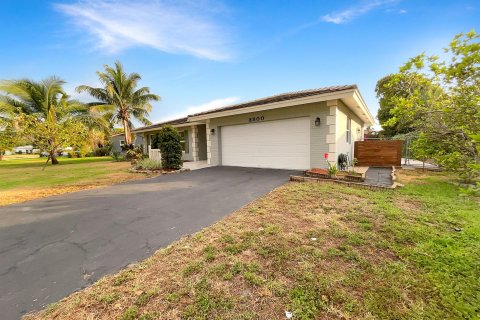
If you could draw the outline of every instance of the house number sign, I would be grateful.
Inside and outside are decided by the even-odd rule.
[[[264,119],[264,116],[258,116],[256,117],[251,117],[249,118],[249,122],[257,122],[264,121],[265,117]]]

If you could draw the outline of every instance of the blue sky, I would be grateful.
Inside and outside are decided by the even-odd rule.
[[[3,44],[0,53],[0,78],[9,79],[26,77],[38,80],[54,74],[67,81],[66,89],[75,97],[86,101],[88,97],[75,95],[74,89],[78,84],[98,85],[95,72],[118,59],[123,63],[127,71],[140,73],[143,78],[141,85],[148,86],[163,99],[155,104],[150,119],[155,122],[225,105],[284,92],[341,84],[357,83],[372,113],[376,115],[378,105],[374,91],[376,80],[394,71],[410,57],[423,52],[439,55],[455,34],[473,29],[480,31],[480,2],[471,0],[442,1],[394,0],[336,1],[264,0],[260,1],[184,0],[180,1],[166,0],[68,0],[47,1],[39,0],[1,0],[0,5],[0,35]]]

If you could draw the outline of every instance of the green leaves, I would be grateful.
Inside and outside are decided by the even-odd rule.
[[[160,100],[160,96],[150,93],[149,87],[142,87],[137,89],[138,83],[142,77],[137,73],[126,74],[120,62],[116,61],[113,67],[105,65],[103,72],[97,71],[97,74],[103,87],[96,88],[84,85],[78,86],[75,90],[80,93],[85,92],[99,101],[89,104],[105,111],[106,118],[113,122],[113,124],[119,124],[124,127],[125,139],[128,144],[132,143],[130,133],[132,128],[131,122],[134,118],[146,125],[151,124],[148,118],[149,113],[152,109],[150,102]]]
[[[480,36],[472,30],[466,34],[460,34],[456,36],[445,50],[448,58],[442,61],[438,56],[427,56],[423,53],[411,59],[400,68],[398,73],[389,75],[378,81],[376,90],[380,103],[380,108],[378,117],[387,135],[391,135],[413,132],[420,137],[413,145],[417,157],[433,159],[446,168],[459,172],[467,180],[478,179],[478,173],[473,173],[472,164],[478,164],[480,151],[469,136],[480,133]]]
[[[93,107],[74,100],[70,100],[63,88],[65,81],[53,76],[38,82],[27,79],[0,81],[0,88],[5,94],[0,96],[0,115],[8,113],[11,122],[15,121],[17,126],[23,130],[23,136],[28,137],[39,149],[52,155],[63,148],[68,146],[77,147],[85,143],[88,133],[88,128],[97,128],[109,126],[105,120]]]
[[[158,145],[160,149],[162,157],[162,167],[166,169],[180,169],[183,163],[182,158],[182,148],[180,140],[181,138],[179,132],[174,128],[170,126],[163,126],[158,134]]]

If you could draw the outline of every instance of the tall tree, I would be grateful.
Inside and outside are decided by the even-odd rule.
[[[106,123],[102,114],[93,107],[85,105],[75,100],[71,100],[63,89],[64,81],[56,77],[50,77],[39,82],[27,79],[15,80],[8,80],[0,82],[0,91],[6,93],[0,96],[0,104],[3,108],[13,110],[19,115],[16,119],[20,122],[25,133],[34,138],[34,143],[42,150],[49,154],[47,161],[51,160],[53,164],[59,164],[55,154],[66,144],[72,143],[90,127],[105,127]]]
[[[119,124],[123,126],[124,130],[125,143],[129,145],[132,143],[131,133],[132,126],[132,120],[135,119],[146,125],[151,124],[147,117],[152,108],[150,102],[160,100],[160,96],[150,93],[149,87],[142,87],[137,89],[138,83],[142,77],[137,73],[126,74],[120,62],[116,61],[114,67],[104,65],[104,72],[97,71],[97,76],[104,87],[98,88],[82,85],[76,88],[77,92],[86,92],[99,101],[88,104],[104,110],[106,115],[114,124]]]
[[[387,137],[392,137],[399,134],[405,134],[414,130],[412,120],[403,117],[399,118],[395,116],[395,109],[396,105],[393,97],[408,97],[416,90],[421,90],[425,91],[431,89],[425,85],[424,77],[420,74],[404,74],[400,76],[397,74],[390,74],[378,80],[375,90],[380,106],[378,112],[377,117],[383,129],[382,134]]]
[[[11,121],[14,114],[14,109],[8,102],[4,101],[3,97],[1,95],[0,98],[0,129],[1,127],[1,126],[6,124],[6,123]]]
[[[17,132],[12,128],[10,124],[7,124],[0,128],[0,160],[2,160],[5,152],[6,151],[16,146],[19,140]]]
[[[459,171],[467,181],[478,179],[478,172],[472,169],[480,164],[480,158],[477,141],[471,137],[480,133],[480,35],[472,31],[465,34],[460,34],[456,36],[445,50],[447,59],[442,61],[438,56],[428,56],[422,54],[411,59],[401,68],[399,73],[392,75],[388,81],[387,86],[394,87],[406,79],[417,79],[407,95],[393,94],[388,101],[393,107],[390,111],[391,117],[386,121],[387,125],[410,122],[419,139],[415,146],[417,150],[427,151],[442,165],[447,168]]]

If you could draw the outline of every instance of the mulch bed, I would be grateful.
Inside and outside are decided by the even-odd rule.
[[[156,169],[152,170],[136,169],[132,168],[128,171],[134,173],[154,174],[169,174],[187,171],[190,171],[190,169],[183,168],[178,170],[170,169]]]
[[[327,179],[338,180],[342,180],[358,182],[363,182],[365,178],[361,175],[353,175],[346,172],[340,172],[335,176],[331,176],[328,172],[328,170],[319,168],[313,168],[304,172],[305,176],[309,177]]]

